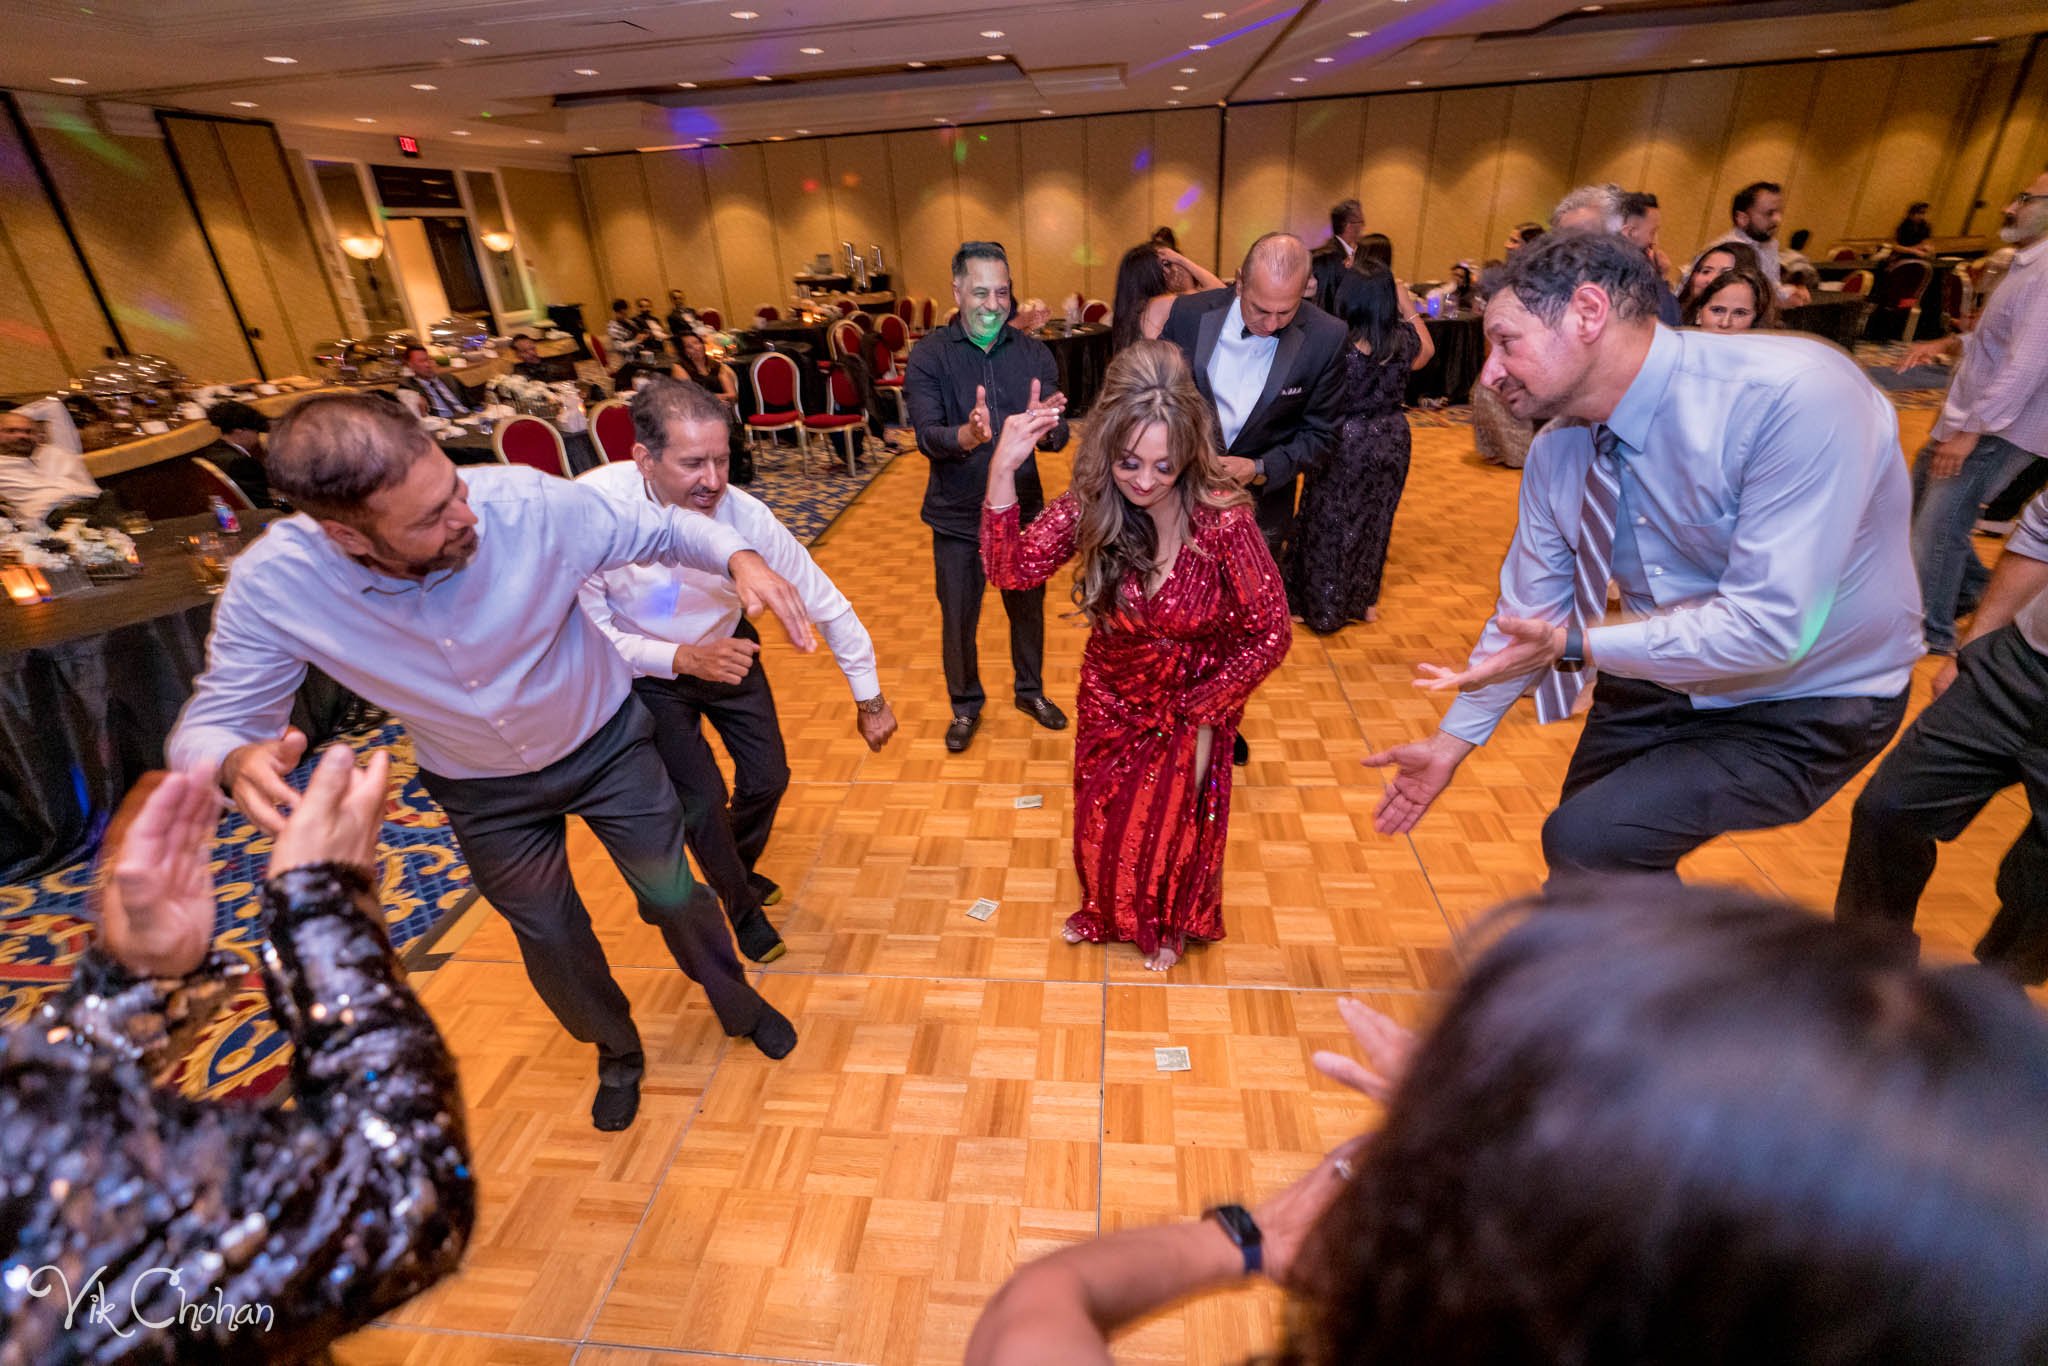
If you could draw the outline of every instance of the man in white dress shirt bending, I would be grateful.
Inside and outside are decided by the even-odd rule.
[[[731,580],[686,566],[639,564],[612,568],[588,580],[582,592],[584,610],[610,639],[636,675],[632,689],[656,721],[655,740],[683,806],[689,848],[724,905],[743,953],[764,964],[781,956],[785,947],[762,907],[780,900],[780,889],[756,870],[790,776],[774,699],[759,657],[760,641]],[[578,481],[626,507],[677,507],[697,512],[732,530],[793,586],[847,678],[855,701],[857,733],[877,752],[897,728],[879,684],[872,641],[847,600],[763,502],[729,486],[729,419],[721,402],[698,385],[657,378],[644,386],[631,403],[636,437],[632,461],[603,465]],[[735,766],[731,798],[701,726],[706,720],[716,729]]]
[[[564,817],[583,816],[635,892],[641,917],[658,928],[680,967],[701,985],[724,1030],[778,1059],[795,1047],[795,1029],[747,983],[710,894],[694,886],[685,855],[682,811],[655,749],[653,721],[632,694],[625,662],[578,607],[578,590],[589,575],[627,563],[660,561],[730,578],[749,610],[773,610],[802,649],[813,643],[800,599],[735,533],[703,517],[651,505],[622,506],[576,484],[516,466],[457,469],[402,408],[376,397],[336,396],[304,400],[271,433],[269,478],[301,513],[276,523],[236,561],[215,613],[206,667],[166,747],[173,766],[210,768],[257,826],[274,833],[296,795],[284,780],[305,750],[305,736],[286,727],[291,701],[309,663],[401,719],[412,735],[425,787],[446,812],[479,890],[512,926],[536,991],[571,1035],[598,1048],[597,1129],[623,1130],[636,1115],[644,1059],[637,1030],[569,874]]]

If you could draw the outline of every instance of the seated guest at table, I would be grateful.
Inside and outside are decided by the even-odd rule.
[[[1468,313],[1474,311],[1478,301],[1473,269],[1470,262],[1454,262],[1449,269],[1449,279],[1433,288],[1427,294],[1426,301],[1434,305],[1433,311],[1439,313]]]
[[[221,438],[197,453],[219,467],[257,507],[278,507],[283,505],[273,498],[264,466],[264,436],[271,426],[269,417],[246,403],[230,400],[216,404],[206,412],[206,420],[221,432]]]
[[[1819,288],[1821,281],[1818,269],[1809,262],[1802,259],[1795,262],[1788,256],[1782,265],[1782,283],[1776,292],[1781,308],[1801,307],[1811,303],[1813,291]]]
[[[522,332],[514,336],[511,345],[515,360],[512,371],[520,377],[544,383],[551,383],[577,380],[574,361],[566,356],[543,358],[539,356],[537,340]]]
[[[1540,224],[1532,222],[1522,222],[1511,230],[1504,244],[1504,256],[1511,257],[1522,248],[1539,240],[1545,235],[1546,229]]]
[[[11,1362],[326,1361],[325,1347],[454,1272],[473,1227],[476,1200],[455,1063],[394,957],[375,890],[388,757],[379,751],[362,769],[339,744],[324,756],[295,812],[278,834],[257,896],[265,942],[258,957],[272,1017],[290,1044],[292,1108],[230,1100],[195,1100],[157,1081],[202,1035],[250,965],[233,952],[210,953],[217,918],[210,855],[221,799],[205,772],[153,773],[127,798],[104,844],[91,909],[99,930],[74,967],[69,988],[34,1010],[0,1041],[0,1114],[10,1187],[0,1253],[10,1270],[0,1291],[0,1356]],[[74,1315],[73,1293],[94,1306]]]
[[[424,416],[451,419],[481,410],[482,396],[442,371],[426,348],[416,345],[407,347],[403,354],[403,363],[408,373],[397,383],[401,394],[409,392],[417,396],[422,405]]]
[[[725,908],[743,953],[763,964],[782,956],[784,945],[762,908],[781,900],[781,889],[756,870],[790,777],[774,697],[764,670],[758,636],[728,578],[684,568],[649,564],[620,566],[591,578],[581,591],[583,609],[611,641],[635,675],[633,691],[654,719],[654,740],[681,801],[688,846]],[[897,727],[880,687],[872,641],[849,603],[764,503],[728,485],[729,415],[721,403],[698,385],[656,379],[631,404],[636,440],[631,461],[602,465],[579,480],[616,503],[686,509],[729,528],[793,586],[849,682],[855,703],[854,731],[877,753]],[[701,727],[706,721],[717,731],[735,770],[731,797]]]
[[[659,377],[678,378],[675,372],[678,367],[652,358],[636,358],[628,361],[613,372],[610,379],[613,395],[622,398],[629,397],[646,379]]]
[[[669,308],[666,317],[667,329],[671,338],[677,338],[688,332],[697,332],[704,328],[696,312],[686,305],[683,290],[672,289],[668,291]]]
[[[1679,325],[1682,314],[1676,295],[1668,282],[1672,268],[1670,260],[1658,247],[1657,240],[1661,227],[1661,209],[1657,195],[1645,191],[1625,192],[1622,198],[1623,222],[1620,230],[1623,236],[1642,249],[1650,259],[1657,273],[1660,286],[1659,321],[1670,326]]]
[[[1404,411],[1405,383],[1418,354],[1414,331],[1402,323],[1393,276],[1381,268],[1346,272],[1339,282],[1336,317],[1347,327],[1350,341],[1339,361],[1342,371],[1337,434],[1329,458],[1303,476],[1294,555],[1286,567],[1290,605],[1312,631],[1328,635],[1352,621],[1375,622],[1393,520],[1410,466],[1410,432]]]
[[[657,340],[664,340],[667,334],[653,310],[651,298],[643,296],[636,299],[633,310],[633,322]]]
[[[45,398],[0,414],[0,509],[11,521],[59,526],[68,505],[91,504],[97,507],[104,494],[87,469],[75,427],[59,399]]]
[[[1739,265],[1762,274],[1761,264],[1754,250],[1745,243],[1727,242],[1704,251],[1692,265],[1678,299],[1682,316],[1706,284],[1724,272]]]
[[[1010,325],[1028,333],[1036,333],[1050,321],[1053,312],[1043,299],[1033,297],[1019,303],[1013,301]]]
[[[729,365],[710,358],[702,337],[693,332],[678,335],[677,342],[680,359],[672,369],[672,378],[693,383],[711,393],[730,408],[738,403],[737,378]]]
[[[1715,332],[1732,333],[1775,328],[1777,324],[1775,293],[1759,272],[1746,266],[1735,266],[1714,276],[1695,295],[1683,314],[1682,325]]]
[[[1119,265],[1111,314],[1111,354],[1121,352],[1137,339],[1157,339],[1175,299],[1198,289],[1222,288],[1220,279],[1171,248],[1148,242],[1127,250]]]
[[[750,612],[774,611],[801,649],[814,647],[801,598],[738,537],[708,518],[650,504],[623,508],[581,485],[514,464],[457,469],[417,425],[385,402],[350,394],[305,398],[273,428],[270,480],[301,512],[275,523],[236,559],[214,614],[206,666],[165,747],[173,765],[215,773],[257,828],[274,833],[297,796],[285,781],[304,749],[305,736],[286,727],[293,697],[309,665],[398,718],[412,736],[425,789],[445,811],[478,890],[511,925],[535,990],[570,1034],[599,1052],[594,1127],[623,1130],[636,1115],[645,1056],[630,1012],[570,877],[564,816],[581,815],[636,894],[641,919],[658,928],[674,961],[701,986],[723,1030],[780,1059],[796,1044],[795,1030],[744,978],[713,896],[693,884],[685,853],[682,810],[657,754],[653,722],[631,692],[631,671],[578,604],[585,578],[625,564],[659,561],[732,577],[735,595]]]
[[[627,300],[623,298],[615,298],[612,302],[612,316],[606,326],[606,340],[615,360],[621,363],[651,357],[663,349],[648,329],[636,319]]]
[[[1932,235],[1932,228],[1927,216],[1930,205],[1925,201],[1914,201],[1908,208],[1904,217],[1895,229],[1893,240],[1894,254],[1907,255],[1923,258],[1930,254],[1926,244]]]

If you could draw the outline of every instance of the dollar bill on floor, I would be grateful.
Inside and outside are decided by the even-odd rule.
[[[968,917],[981,921],[986,921],[992,917],[999,907],[999,902],[983,898],[975,901],[967,910]]]
[[[1154,1048],[1156,1069],[1162,1072],[1178,1072],[1191,1071],[1192,1067],[1189,1049],[1184,1046]]]
[[[1042,796],[1034,794],[1016,797],[1013,806],[1017,809],[1028,809],[1041,808],[1045,802]]]

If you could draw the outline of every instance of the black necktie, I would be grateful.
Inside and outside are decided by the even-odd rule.
[[[1255,335],[1249,327],[1247,326],[1241,328],[1240,340],[1251,339]]]

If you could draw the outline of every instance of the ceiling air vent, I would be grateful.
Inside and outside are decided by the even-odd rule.
[[[1041,94],[1048,97],[1093,94],[1118,93],[1125,90],[1124,67],[1119,64],[1054,68],[1032,68],[1030,78]]]

